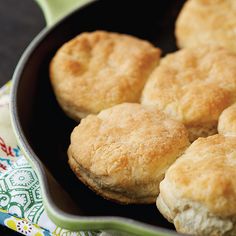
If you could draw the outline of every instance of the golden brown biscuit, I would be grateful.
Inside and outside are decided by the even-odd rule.
[[[216,133],[217,129],[217,123],[219,116],[224,109],[233,103],[236,99],[236,55],[222,48],[214,47],[202,46],[197,48],[193,48],[183,49],[168,55],[162,59],[159,66],[154,70],[146,84],[142,96],[141,101],[143,105],[148,105],[155,106],[172,117],[184,123],[189,130],[190,136],[190,140],[192,141],[201,136],[207,136]]]
[[[154,203],[159,191],[159,183],[163,178],[166,170],[184,150],[189,144],[187,132],[186,128],[180,123],[169,118],[163,113],[156,109],[152,108],[145,108],[139,104],[129,103],[124,103],[102,111],[97,115],[90,115],[83,119],[79,125],[74,129],[71,135],[71,144],[68,150],[69,162],[72,169],[79,179],[87,185],[93,190],[104,197],[124,204],[133,203]]]
[[[224,47],[233,52],[236,52],[236,0],[190,0],[185,3],[183,8],[180,13],[176,22],[176,33],[175,31],[178,46],[182,48],[187,47],[197,46],[200,44],[205,44],[216,45]]]
[[[141,92],[146,81],[151,72],[158,63],[160,56],[160,50],[146,41],[127,35],[102,31],[96,31],[91,33],[83,33],[63,45],[57,52],[50,65],[50,77],[58,102],[66,113],[75,120],[77,120],[91,113],[97,113],[103,109],[108,108],[117,104],[125,102],[139,102]]]
[[[225,135],[227,135],[231,136],[231,135],[235,136],[236,134],[236,103],[227,108],[223,111],[219,118],[218,125],[218,133]]]
[[[157,199],[157,206],[161,213],[171,222],[173,222],[178,232],[186,234],[207,236],[236,235],[236,162],[236,137],[226,137],[219,134],[205,138],[199,138],[188,148],[182,156],[178,158],[174,164],[167,170],[164,180],[160,184],[160,193]]]

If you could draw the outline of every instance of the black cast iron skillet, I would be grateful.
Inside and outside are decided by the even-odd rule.
[[[12,120],[16,135],[22,150],[29,159],[39,178],[46,210],[53,221],[60,226],[73,230],[102,230],[107,229],[121,231],[136,235],[176,235],[172,224],[168,223],[157,210],[155,205],[134,205],[122,206],[103,199],[79,182],[68,166],[66,153],[70,139],[70,134],[76,123],[67,117],[61,110],[56,101],[49,81],[48,70],[50,60],[61,45],[83,31],[104,30],[130,34],[150,41],[162,49],[163,55],[176,50],[174,34],[174,24],[179,11],[183,4],[184,0],[151,0],[143,1],[101,0],[90,3],[75,11],[52,27],[43,31],[31,44],[22,57],[14,74],[11,106]]]

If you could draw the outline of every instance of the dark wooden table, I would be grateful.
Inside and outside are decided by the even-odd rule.
[[[45,22],[41,11],[37,4],[32,0],[8,0],[6,1],[1,1],[0,4],[0,86],[4,85],[7,81],[11,79],[15,67],[21,55],[27,46],[31,41],[40,31],[45,26]],[[0,226],[0,235],[15,236],[20,235],[4,227]]]

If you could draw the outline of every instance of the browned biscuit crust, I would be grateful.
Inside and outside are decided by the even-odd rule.
[[[236,105],[234,102],[234,104],[224,110],[221,114],[219,118],[218,127],[218,132],[221,134],[228,136],[236,136]]]
[[[146,81],[151,72],[159,61],[160,54],[160,50],[146,41],[127,35],[102,31],[96,31],[89,33],[83,33],[63,45],[58,51],[51,62],[50,67],[50,76],[52,85],[58,101],[65,112],[74,119],[77,120],[91,113],[97,113],[103,109],[108,108],[120,103],[127,102],[139,102],[141,92]]]
[[[199,138],[188,148],[182,156],[178,158],[174,164],[167,170],[164,180],[160,184],[160,194],[157,200],[157,207],[169,221],[174,223],[178,231],[184,233],[192,235],[220,235],[235,235],[236,231],[236,170],[236,137],[226,137],[222,135],[216,135],[205,138]]]
[[[168,55],[162,59],[160,64],[151,75],[144,88],[141,100],[142,105],[155,106],[172,117],[184,123],[190,132],[190,137],[195,137],[190,141],[202,135],[208,135],[216,133],[217,123],[219,116],[223,110],[236,100],[236,55],[222,48],[203,46],[193,48],[183,49]]]
[[[235,32],[236,24],[236,0],[188,0],[181,11],[176,22],[176,32],[177,43],[181,48],[188,47],[198,46],[200,44],[206,44],[220,46],[224,47],[232,52],[236,52],[236,30]]]
[[[154,108],[147,108],[143,107],[139,104],[131,104],[125,103],[100,112],[97,116],[93,115],[87,116],[73,131],[71,135],[71,144],[68,151],[69,163],[72,169],[79,178],[91,188],[104,197],[124,204],[131,203],[154,203],[159,191],[159,183],[164,176],[166,170],[184,150],[189,144],[186,128],[180,123],[169,118],[163,113]]]

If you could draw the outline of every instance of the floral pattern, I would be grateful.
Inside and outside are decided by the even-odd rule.
[[[11,127],[9,113],[9,100],[10,82],[0,90],[0,171],[0,224],[1,224],[24,235],[37,236],[94,236],[100,234],[99,232],[72,232],[56,226],[48,217],[44,209],[40,192],[39,182],[36,174],[20,151]]]
[[[24,219],[20,219],[12,216],[6,219],[5,219],[4,223],[7,227],[24,235],[31,236],[40,236],[51,235],[46,233],[49,233],[43,229],[42,229],[36,225]]]

